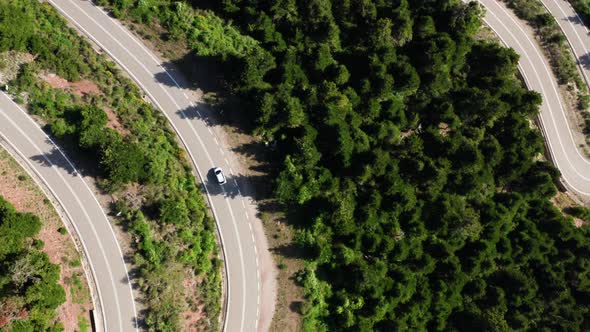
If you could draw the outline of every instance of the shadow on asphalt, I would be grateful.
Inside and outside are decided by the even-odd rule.
[[[232,198],[239,196],[248,197],[256,200],[260,200],[268,198],[263,195],[258,194],[259,191],[252,190],[252,184],[268,181],[267,176],[246,176],[238,174],[234,175],[228,174],[227,169],[222,168],[226,179],[226,183],[222,185],[218,183],[212,168],[207,173],[205,184],[210,195],[214,196],[223,195]]]
[[[590,53],[587,53],[580,57],[578,61],[585,69],[590,69]]]
[[[72,167],[57,148],[53,147],[50,152],[33,156],[31,159],[42,166],[47,167],[51,167],[55,166],[62,169],[67,171],[70,174],[74,174],[74,170]],[[46,142],[52,145],[54,144],[47,138]]]
[[[205,93],[222,90],[225,84],[223,78],[221,59],[213,56],[199,56],[194,52],[189,52],[184,57],[162,63],[163,70],[155,75],[156,81],[165,85],[175,87],[179,86],[184,89],[195,89],[197,87]],[[180,77],[190,77],[190,81],[182,78]],[[184,73],[181,76],[180,72]]]
[[[584,25],[584,23],[582,19],[578,16],[577,15],[575,16],[570,16],[565,19],[563,20],[565,20],[572,23],[577,24]]]

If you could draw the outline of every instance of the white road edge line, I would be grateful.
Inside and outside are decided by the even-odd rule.
[[[78,204],[82,209],[81,210],[86,217],[92,231],[97,239],[100,238],[97,233],[93,223],[84,206],[78,198],[73,189],[65,179],[59,172],[55,171],[58,177],[61,178],[64,184],[73,195],[75,199]],[[13,120],[6,116],[5,112],[0,112],[4,118],[8,120],[17,130],[43,157],[50,165],[55,166],[44,154],[37,144],[33,142]],[[46,135],[46,136],[60,153],[69,164],[75,172],[76,170],[75,168],[55,143]],[[110,269],[110,265],[106,264],[113,288],[116,288],[115,283],[112,277],[113,277],[112,271]],[[104,257],[106,257],[106,254],[102,245],[102,242],[98,241],[99,247]],[[117,306],[118,312],[120,312],[120,305],[118,297],[116,297],[115,302]],[[84,184],[91,194],[92,198],[94,195],[90,189],[82,179],[81,179]],[[119,328],[122,329],[122,324],[121,317],[119,317]],[[24,112],[17,103],[14,104],[23,112]],[[104,215],[106,222],[110,224],[106,215]],[[124,259],[121,254],[122,261],[125,266]],[[106,319],[105,321],[104,327],[106,331]],[[80,234],[77,227],[75,226],[77,232]],[[128,280],[128,285],[131,285],[129,279]],[[126,270],[126,275],[128,279],[128,274]],[[91,261],[90,257],[87,258]],[[133,294],[131,295],[133,300]],[[102,206],[101,209],[102,212]]]
[[[589,196],[590,193],[581,190],[569,182],[564,174],[562,172],[562,176],[565,182],[574,190],[581,194]],[[503,26],[517,43],[522,46],[506,26],[502,22],[492,11],[487,11],[492,15],[498,20],[499,24]],[[572,164],[568,157],[567,153],[564,153],[567,162],[571,166],[575,173],[582,177],[582,178],[590,180],[584,176],[580,174],[577,170]],[[524,78],[527,86],[531,89],[530,81],[520,65],[518,65],[520,71]],[[489,23],[488,25],[490,27],[502,41],[507,47],[508,45],[505,41],[496,31]],[[546,138],[546,140],[550,147],[549,153],[552,154],[553,146],[550,140]],[[558,136],[559,145],[561,149],[565,152],[560,136]],[[518,26],[517,26],[519,30],[525,34],[529,43],[532,43],[524,31]],[[555,119],[553,113],[549,112],[553,123],[555,126]],[[561,98],[558,101],[563,115],[563,106],[561,103]],[[533,65],[532,67],[537,77],[539,77],[538,73]],[[559,163],[556,158],[553,158],[558,167],[559,169]],[[536,54],[539,56],[538,51],[534,45],[533,46]],[[544,89],[541,85],[542,94],[545,95]],[[539,115],[539,119],[542,124],[543,122],[542,117]],[[543,62],[545,71],[547,69],[545,63]],[[576,147],[575,151],[576,150],[580,154]],[[569,129],[569,124],[566,124],[568,127]],[[556,88],[552,85],[553,89]],[[571,130],[570,132],[569,132],[571,137]]]

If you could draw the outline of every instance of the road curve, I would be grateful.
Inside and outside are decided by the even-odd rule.
[[[520,55],[519,68],[529,89],[539,92],[543,98],[539,117],[542,129],[552,160],[561,173],[563,183],[571,190],[585,199],[590,198],[590,162],[577,147],[566,114],[566,105],[559,91],[557,81],[547,60],[534,36],[533,30],[524,22],[516,17],[514,13],[501,2],[496,0],[478,0],[486,9],[484,20],[487,25],[491,27],[502,41],[508,46],[512,48]],[[563,1],[561,0],[545,0],[549,1]]]
[[[255,218],[255,213],[251,201],[243,196],[245,183],[240,175],[235,172],[235,155],[226,150],[211,124],[211,111],[198,103],[198,99],[182,76],[169,66],[165,66],[161,60],[149,50],[123,26],[90,1],[72,0],[48,0],[59,12],[107,53],[130,75],[168,119],[185,147],[204,185],[207,197],[215,217],[223,248],[227,282],[225,322],[224,331],[247,331],[268,330],[274,307],[274,297],[261,294],[273,294],[273,277],[266,274],[261,276],[261,264],[268,261],[270,256],[261,223]],[[218,165],[225,170],[228,181],[224,186],[219,186],[211,177],[210,170]],[[264,325],[259,326],[260,315],[264,315]]]
[[[576,12],[569,2],[565,0],[540,0],[557,22],[564,34],[573,52],[585,80],[590,89],[590,32],[584,23],[582,19]]]
[[[0,136],[6,145],[26,163],[28,171],[35,173],[35,178],[39,179],[58,201],[60,206],[72,223],[79,239],[92,274],[88,279],[95,281],[97,292],[93,296],[94,307],[102,310],[102,317],[96,317],[97,331],[136,331],[136,311],[134,299],[124,259],[111,225],[98,201],[90,188],[75,170],[73,165],[61,151],[31,118],[4,93],[0,93]]]

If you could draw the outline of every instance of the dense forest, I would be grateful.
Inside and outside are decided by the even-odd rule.
[[[304,330],[472,330],[476,328],[487,330],[584,330],[590,328],[587,316],[590,297],[587,230],[576,230],[548,200],[555,194],[556,170],[537,157],[544,151],[541,136],[529,125],[540,103],[540,96],[524,89],[515,78],[518,57],[510,50],[488,42],[474,42],[473,35],[480,26],[478,5],[455,1],[373,1],[224,1],[209,7],[219,15],[234,22],[245,33],[260,41],[264,54],[237,59],[233,68],[243,69],[235,80],[236,92],[251,103],[258,116],[258,132],[280,146],[276,158],[282,161],[275,192],[288,209],[296,211],[301,228],[298,243],[308,249],[309,263],[298,279],[307,287]]]
[[[34,238],[41,229],[41,222],[37,216],[30,214],[17,212],[14,207],[0,196],[0,331],[63,331],[63,325],[55,321],[56,309],[66,300],[64,288],[58,284],[60,277],[60,266],[50,263],[48,255],[40,251],[43,246],[43,242]]]
[[[221,293],[220,261],[217,257],[215,226],[184,154],[166,120],[157,110],[143,99],[140,90],[114,64],[94,51],[86,40],[69,27],[53,7],[46,3],[27,0],[0,1],[0,52],[14,51],[33,54],[35,61],[21,65],[17,76],[8,85],[16,101],[25,104],[30,112],[40,118],[44,124],[44,129],[57,138],[87,175],[95,176],[104,192],[118,199],[112,206],[113,218],[119,221],[123,229],[129,231],[133,239],[136,282],[143,294],[141,299],[147,310],[141,321],[149,330],[166,331],[178,331],[181,325],[181,314],[191,311],[199,312],[201,328],[208,330],[218,330]],[[79,95],[70,90],[54,88],[42,77],[51,72],[71,82],[85,79],[97,86],[98,92]],[[188,279],[194,280],[195,288],[177,287]]]
[[[304,331],[383,331],[416,330],[498,331],[517,330],[575,331],[590,330],[590,241],[587,227],[578,229],[551,202],[559,172],[543,159],[543,140],[532,124],[541,100],[539,95],[526,90],[516,77],[518,56],[512,51],[490,42],[473,39],[480,26],[481,9],[474,3],[464,4],[459,0],[248,0],[192,1],[192,8],[179,1],[100,0],[116,14],[149,24],[157,21],[169,30],[168,38],[185,39],[197,56],[214,57],[225,66],[229,89],[240,98],[257,126],[253,133],[277,144],[274,154],[276,196],[299,229],[296,244],[305,249],[307,265],[296,278],[305,288],[306,302],[302,309]]]

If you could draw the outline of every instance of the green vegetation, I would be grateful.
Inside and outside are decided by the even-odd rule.
[[[565,209],[564,212],[573,216],[581,219],[587,222],[590,222],[590,209],[585,207],[580,206],[576,206],[574,207],[570,207]]]
[[[518,55],[493,43],[472,40],[480,25],[480,8],[474,3],[466,5],[459,0],[271,1],[234,0],[193,2],[195,9],[175,1],[103,1],[120,16],[151,24],[156,20],[170,31],[170,38],[185,38],[188,45],[194,45],[193,36],[202,34],[194,17],[217,15],[259,43],[240,56],[202,43],[194,52],[223,61],[231,91],[240,97],[255,121],[255,133],[278,145],[273,151],[276,195],[299,230],[296,243],[306,251],[307,266],[296,277],[306,290],[306,302],[302,307],[304,331],[338,331],[457,330],[461,331],[554,330],[589,330],[590,280],[588,228],[576,229],[549,200],[556,192],[554,183],[560,174],[547,162],[540,160],[544,144],[538,131],[530,127],[530,120],[537,115],[540,95],[526,90],[516,78]],[[228,36],[208,35],[211,46]]]
[[[88,291],[80,278],[79,274],[74,274],[71,279],[67,281],[70,286],[70,295],[74,303],[82,304],[88,302],[88,300],[86,297],[87,291]]]
[[[198,186],[165,118],[149,104],[143,101],[141,93],[129,79],[125,78],[113,64],[92,50],[89,44],[72,30],[49,4],[35,1],[17,0],[0,2],[0,52],[15,51],[32,53],[36,61],[21,66],[19,74],[9,85],[16,100],[25,103],[29,110],[47,123],[46,129],[59,139],[84,165],[100,179],[100,185],[117,197],[122,197],[115,205],[116,212],[123,212],[119,219],[135,238],[138,245],[135,260],[139,273],[139,283],[148,307],[145,322],[151,330],[178,331],[180,324],[180,313],[188,308],[187,298],[191,298],[196,291],[205,305],[207,320],[203,322],[207,329],[218,330],[221,292],[220,268],[214,234],[215,229]],[[48,71],[71,81],[86,79],[96,84],[101,92],[80,96],[71,92],[52,88],[40,76]],[[179,287],[187,275],[198,280],[198,290]],[[129,198],[125,193],[130,186],[140,191],[135,198]],[[114,113],[109,116],[106,111]]]
[[[30,214],[17,212],[12,205],[0,196],[0,331],[63,331],[61,323],[55,321],[56,311],[59,305],[65,302],[65,291],[58,283],[60,276],[59,266],[51,263],[47,255],[35,247],[33,237],[41,230],[41,223],[37,216]]]
[[[89,322],[88,321],[84,316],[80,316],[78,319],[78,328],[79,332],[86,332],[89,330],[90,326]]]

